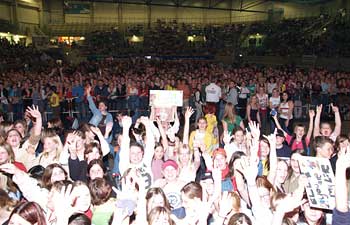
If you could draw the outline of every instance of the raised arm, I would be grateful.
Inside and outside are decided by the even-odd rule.
[[[317,105],[316,112],[316,113],[314,125],[313,137],[316,137],[321,135],[320,132],[320,121],[322,110],[322,106],[323,108],[322,104],[318,106]]]
[[[28,107],[26,111],[30,116],[32,121],[34,125],[30,133],[30,137],[28,141],[28,145],[29,144],[26,149],[28,152],[34,154],[37,146],[40,140],[42,127],[42,117],[40,112],[38,108],[38,106],[33,105],[33,107]]]
[[[151,167],[152,161],[154,153],[155,143],[154,137],[153,134],[151,127],[151,122],[149,118],[147,117],[142,116],[140,120],[141,123],[145,126],[146,132],[146,136],[145,149],[143,163],[144,161],[145,165],[149,166],[150,169]]]
[[[270,144],[269,164],[270,166],[269,175],[268,173],[267,179],[274,185],[275,185],[275,181],[277,170],[277,163],[276,144],[276,134],[277,130],[274,130],[276,131],[268,136],[265,136],[265,138],[267,138]]]
[[[277,117],[277,114],[272,117],[274,121],[277,128],[278,129],[283,131],[285,137],[288,135],[286,131],[284,130],[283,129],[281,126]]]
[[[185,116],[185,121],[183,137],[183,144],[188,144],[189,142],[189,133],[190,121],[190,117],[193,115],[194,111],[191,107],[189,107],[186,109]]]
[[[90,126],[92,132],[98,137],[101,147],[101,152],[102,150],[103,156],[109,155],[108,154],[110,151],[109,145],[101,131],[98,127],[91,126],[91,128]]]
[[[309,126],[308,131],[306,137],[309,141],[310,140],[312,135],[314,123],[315,111],[313,110],[309,110]]]
[[[161,137],[161,142],[165,152],[167,152],[169,147],[169,145],[166,133],[163,127],[159,118],[156,119],[156,120],[158,127],[159,132]]]
[[[341,119],[339,109],[338,107],[333,105],[333,102],[331,105],[333,113],[334,113],[335,117],[335,127],[333,133],[334,136],[336,137],[340,135],[341,131]]]
[[[10,163],[8,163],[0,165],[0,173],[4,172],[8,174],[12,174],[14,183],[18,186],[22,193],[25,198],[29,201],[33,201],[39,204],[42,208],[46,208],[48,197],[48,193],[47,189],[43,188],[40,188],[36,179],[32,178],[26,173],[18,169],[14,164]]]
[[[121,147],[119,156],[120,158],[119,165],[120,173],[122,174],[128,169],[130,162],[130,141],[129,132],[132,122],[132,121],[131,117],[125,116],[122,119],[122,123],[123,129],[122,136]]]
[[[89,84],[85,89],[86,94],[89,105],[89,107],[93,114],[98,113],[96,112],[100,112],[99,111],[96,106],[91,95],[91,87]]]
[[[335,185],[336,207],[336,209],[340,212],[345,213],[349,211],[348,202],[348,191],[346,177],[346,171],[347,169],[350,165],[350,150],[349,145],[347,148],[341,149],[339,153],[338,154],[338,159],[336,163],[336,167],[335,180],[336,178]]]

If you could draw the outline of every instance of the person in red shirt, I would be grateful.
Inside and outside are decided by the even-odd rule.
[[[187,84],[185,79],[181,79],[179,82],[178,87],[177,85],[177,90],[183,91],[183,110],[187,109],[187,108],[189,105],[189,100],[191,95],[191,91],[189,85]]]

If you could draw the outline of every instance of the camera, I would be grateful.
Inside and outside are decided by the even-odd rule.
[[[277,111],[274,109],[272,109],[270,113],[272,117],[273,116],[276,116],[277,115]]]

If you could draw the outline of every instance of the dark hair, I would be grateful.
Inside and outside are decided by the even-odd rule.
[[[26,203],[22,203],[15,208],[12,212],[9,218],[9,221],[11,221],[12,216],[15,214],[17,214],[25,220],[34,225],[34,224],[41,225],[46,225],[46,221],[45,217],[43,213],[44,212],[40,205],[34,202],[24,202]]]
[[[44,167],[40,165],[35,165],[37,166],[34,166],[28,170],[28,173],[31,177],[36,179],[37,180],[42,181],[42,177],[43,177],[45,171],[45,167]]]
[[[163,190],[164,189],[162,189],[158,187],[153,187],[155,188],[150,188],[147,192],[145,197],[146,201],[146,209],[147,213],[149,211],[148,206],[148,202],[153,196],[157,195],[161,195],[164,201],[164,207],[168,209],[169,211],[171,207]]]
[[[87,168],[87,174],[89,178],[89,174],[92,167],[97,164],[98,165],[101,167],[104,173],[104,177],[106,177],[107,170],[105,166],[104,165],[103,161],[100,159],[96,159],[92,160],[88,165]]]
[[[86,156],[93,151],[93,148],[97,148],[99,152],[100,156],[100,159],[102,159],[103,155],[100,144],[99,143],[94,141],[95,142],[92,142],[88,144],[85,145],[84,157],[86,160]]]
[[[164,214],[168,215],[168,221],[170,225],[172,225],[174,224],[171,218],[170,217],[171,212],[169,211],[170,210],[164,207],[158,207],[160,206],[156,207],[149,212],[147,216],[147,220],[148,224],[153,224],[153,223],[157,218],[160,214]]]
[[[91,221],[89,217],[84,214],[80,213],[72,215],[69,219],[68,224],[69,225],[91,225]]]
[[[188,183],[180,190],[188,197],[188,198],[193,199],[196,197],[202,200],[202,195],[203,191],[202,190],[202,186],[198,183],[193,181]]]
[[[13,199],[9,197],[8,193],[3,189],[0,189],[0,208],[8,210],[8,211],[12,211],[13,207],[15,207],[17,202]]]
[[[234,166],[234,162],[238,159],[242,158],[242,157],[247,155],[243,152],[241,151],[237,151],[233,153],[230,159],[228,167],[229,167],[229,176],[232,177],[234,176],[234,170],[235,170]],[[229,155],[228,157],[230,157]]]
[[[329,143],[333,145],[333,140],[328,137],[324,136],[316,136],[313,141],[312,145],[313,147],[313,149],[316,153],[317,149],[317,148],[321,148],[324,144]]]
[[[102,178],[97,178],[95,179],[90,181],[89,183],[89,187],[91,194],[92,200],[92,204],[95,205],[100,205],[108,201],[108,200],[111,196],[112,188],[110,184],[108,183],[106,179]]]
[[[345,141],[347,140],[350,141],[348,136],[343,134],[341,134],[336,138],[335,145],[335,149],[337,153],[340,149],[340,144]]]
[[[67,179],[68,174],[67,173],[63,167],[60,164],[54,163],[52,164],[51,164],[46,167],[42,176],[42,182],[43,188],[47,188],[49,191],[52,188],[53,184],[51,181],[51,178],[53,171],[54,168],[58,168],[62,170],[63,171],[65,175],[65,179]]]
[[[252,225],[252,222],[248,216],[243,213],[237,213],[233,215],[232,215],[230,219],[229,220],[228,225],[240,225],[244,223],[244,222],[249,225]]]

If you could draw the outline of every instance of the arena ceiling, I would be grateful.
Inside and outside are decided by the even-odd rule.
[[[208,9],[228,11],[252,12],[259,13],[267,13],[266,11],[250,10],[250,8],[266,3],[269,0],[85,0],[85,2],[93,2],[116,3],[122,4],[145,5],[153,6],[174,7],[190,8],[201,9]],[[68,0],[64,2],[69,2]],[[239,7],[236,6],[239,5]]]

